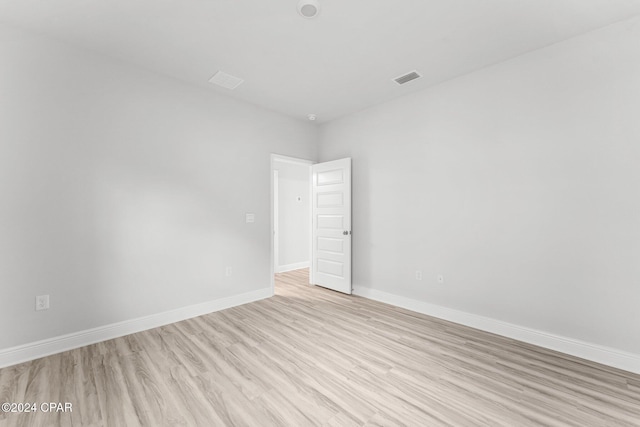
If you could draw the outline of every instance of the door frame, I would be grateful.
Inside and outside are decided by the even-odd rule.
[[[272,247],[273,253],[273,261],[272,263],[275,274],[276,268],[279,264],[279,243],[280,239],[279,232],[279,173],[278,169],[274,169],[272,174],[273,182],[272,212],[273,220],[272,224],[273,228],[272,237],[273,235],[273,243]]]
[[[311,194],[312,176],[311,165],[315,164],[315,161],[287,156],[271,153],[270,162],[270,215],[271,219],[270,224],[271,234],[270,232],[271,243],[270,272],[271,270],[270,280],[271,296],[275,295],[275,271],[276,251],[275,244],[277,241],[275,234],[276,229],[275,226],[276,216],[278,213],[274,202],[275,196],[275,180],[276,162],[308,166],[309,172],[309,194]],[[312,242],[311,236],[312,232],[312,218],[309,214],[308,223],[309,242]],[[310,262],[311,260],[311,243],[308,248]],[[312,270],[310,267],[310,283],[313,283],[312,276]]]

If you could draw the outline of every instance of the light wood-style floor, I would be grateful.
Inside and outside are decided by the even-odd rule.
[[[195,426],[437,426],[640,426],[640,376],[628,373],[358,297],[351,297],[308,285],[306,270],[277,275],[276,297],[67,352],[0,370],[0,402],[72,402],[73,413],[0,414],[0,425],[16,426],[159,426],[172,425]]]

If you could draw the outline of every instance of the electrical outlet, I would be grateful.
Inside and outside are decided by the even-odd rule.
[[[422,275],[422,271],[420,270],[416,270],[415,275],[415,279],[418,280],[422,280],[423,276]]]
[[[228,277],[232,276],[233,272],[233,270],[231,266],[227,266],[225,272],[225,276]]]
[[[442,275],[438,275],[437,278],[438,283],[442,283],[440,284],[444,283],[444,276]]]
[[[50,308],[49,297],[49,295],[43,295],[39,296],[36,296],[36,301],[35,310],[38,311],[42,310],[46,310]]]

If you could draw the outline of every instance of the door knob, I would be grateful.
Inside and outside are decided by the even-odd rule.
[[[347,235],[350,233],[347,231],[343,231],[343,235]]]

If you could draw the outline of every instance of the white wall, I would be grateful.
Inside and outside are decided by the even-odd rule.
[[[392,294],[640,355],[640,139],[640,20],[636,18],[523,56],[327,124],[321,128],[319,160],[353,157],[353,280],[356,287]],[[424,280],[415,280],[415,270],[423,270]],[[436,275],[444,274],[445,284],[437,284]]]
[[[279,171],[278,202],[278,229],[279,235],[278,244],[278,267],[275,271],[287,271],[293,269],[307,267],[310,261],[310,222],[311,214],[310,195],[309,166],[275,161],[275,169]]]
[[[252,291],[270,287],[270,152],[312,159],[316,151],[316,127],[214,93],[12,29],[0,27],[0,325],[0,349]],[[51,295],[51,310],[34,312],[34,296],[42,294]],[[246,225],[244,214],[254,212],[257,222]],[[225,278],[225,266],[233,266],[233,276]]]

